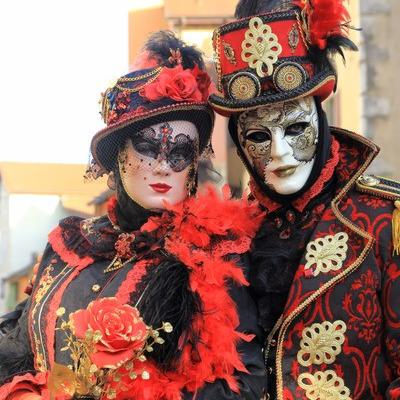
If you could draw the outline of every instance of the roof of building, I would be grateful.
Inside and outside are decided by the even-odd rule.
[[[39,163],[0,162],[0,178],[9,194],[32,194],[70,196],[78,195],[83,196],[95,197],[107,189],[106,179],[102,178],[95,181],[85,182],[83,176],[85,172],[86,166],[82,164],[61,164]]]
[[[100,178],[95,181],[85,182],[83,176],[87,166],[80,164],[61,164],[39,163],[0,162],[0,181],[4,186],[5,191],[9,194],[34,195],[55,195],[59,196],[64,208],[71,210],[71,213],[77,213],[81,215],[93,215],[95,210],[93,200],[107,189],[106,178]]]

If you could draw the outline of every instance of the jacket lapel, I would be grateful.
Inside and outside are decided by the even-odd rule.
[[[282,321],[282,327],[290,323],[293,318],[328,290],[339,283],[360,266],[367,256],[373,244],[373,237],[351,221],[351,207],[349,199],[349,193],[355,185],[356,181],[368,167],[379,151],[378,147],[373,143],[359,135],[340,129],[332,128],[332,133],[340,143],[340,161],[336,172],[338,179],[338,185],[339,191],[323,215],[317,226],[303,255],[289,294]]]

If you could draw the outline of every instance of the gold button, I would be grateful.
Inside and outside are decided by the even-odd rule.
[[[99,292],[101,288],[101,286],[97,284],[96,284],[92,286],[92,291],[95,293]]]
[[[275,339],[272,339],[269,343],[271,347],[275,347],[277,343]]]

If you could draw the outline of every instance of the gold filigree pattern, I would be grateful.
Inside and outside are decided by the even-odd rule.
[[[275,70],[274,75],[274,83],[277,88],[282,91],[288,91],[296,89],[305,83],[305,71],[300,66],[293,63],[285,63],[280,66]]]
[[[50,274],[55,270],[51,264],[45,268],[39,282],[37,290],[33,297],[33,306],[31,310],[31,314],[33,342],[35,347],[35,359],[36,369],[42,372],[46,371],[47,367],[42,347],[42,343],[37,333],[36,328],[37,321],[36,317],[38,313],[41,302],[48,292],[54,281],[54,279]]]
[[[325,371],[320,371],[314,374],[307,373],[303,373],[299,375],[297,382],[300,387],[305,390],[307,399],[312,400],[351,400],[350,391],[345,385],[343,379],[338,376],[334,370],[327,370]]]
[[[308,244],[306,250],[307,250],[306,259],[305,270],[312,269],[314,276],[318,276],[321,272],[326,273],[339,270],[342,266],[345,259],[346,259],[348,246],[347,247],[348,234],[344,232],[341,232],[333,236],[329,235],[323,238],[316,239]]]
[[[245,34],[245,39],[242,43],[242,51],[241,56],[243,61],[248,63],[250,68],[255,69],[259,77],[261,78],[273,75],[273,66],[278,61],[278,57],[282,52],[282,47],[278,41],[278,37],[273,33],[271,28],[268,24],[264,24],[261,18],[255,17],[249,21],[249,28]]]
[[[258,82],[255,77],[253,78],[248,74],[241,74],[241,75],[233,78],[229,84],[229,92],[231,96],[235,99],[240,100],[248,100],[255,97],[260,94],[260,86]]]
[[[345,322],[339,320],[332,323],[328,321],[317,323],[305,328],[302,333],[302,339],[300,343],[301,350],[297,353],[297,359],[301,366],[307,367],[312,365],[331,364],[336,360],[336,356],[341,353],[343,344],[345,340],[344,334],[347,329]]]

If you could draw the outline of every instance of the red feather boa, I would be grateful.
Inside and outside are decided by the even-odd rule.
[[[225,198],[220,198],[214,189],[208,188],[206,192],[175,206],[168,205],[165,213],[159,217],[153,217],[141,228],[146,231],[163,232],[166,236],[165,246],[169,253],[174,255],[191,270],[190,285],[192,291],[197,293],[201,299],[203,312],[194,319],[192,329],[198,335],[197,346],[192,346],[190,337],[182,338],[182,357],[175,371],[162,372],[151,360],[134,366],[138,371],[145,370],[150,373],[150,380],[137,379],[132,381],[121,371],[122,381],[110,384],[118,393],[117,399],[156,400],[180,400],[183,388],[195,393],[207,382],[213,382],[218,379],[225,379],[231,389],[235,391],[239,389],[233,371],[246,371],[235,346],[239,340],[251,341],[253,337],[236,331],[239,321],[235,305],[228,292],[227,280],[232,280],[240,285],[248,285],[241,269],[235,264],[234,260],[228,260],[224,257],[229,254],[246,252],[264,217],[257,205],[246,200],[227,200],[229,193],[225,188]],[[121,290],[116,296],[126,297],[126,290]]]
[[[294,4],[298,6],[303,10],[303,14],[306,18],[307,32],[307,37],[310,44],[317,46],[322,50],[326,48],[327,44],[327,39],[332,36],[341,36],[348,37],[348,25],[350,21],[350,15],[345,5],[344,4],[345,0],[294,0]]]

